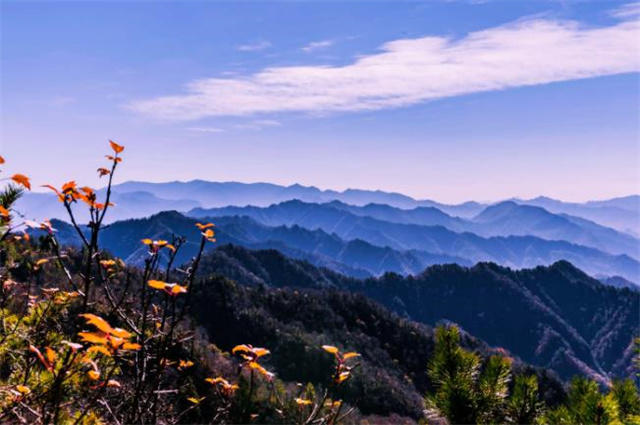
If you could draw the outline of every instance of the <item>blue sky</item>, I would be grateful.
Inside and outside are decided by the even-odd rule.
[[[637,3],[610,1],[403,1],[172,2],[2,2],[2,128],[1,153],[7,161],[5,173],[24,172],[38,185],[72,180],[99,187],[95,172],[111,138],[126,146],[125,161],[116,180],[159,181],[201,179],[227,181],[294,183],[337,189],[352,187],[396,191],[418,197],[450,202],[545,195],[568,200],[599,199],[639,192],[640,132],[638,123],[640,54]]]

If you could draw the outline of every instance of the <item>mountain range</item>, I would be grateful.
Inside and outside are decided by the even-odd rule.
[[[588,375],[604,383],[613,377],[633,376],[632,358],[634,354],[633,337],[640,329],[637,318],[640,314],[639,292],[605,286],[565,261],[555,263],[550,266],[516,271],[490,263],[481,263],[471,267],[452,265],[431,266],[417,276],[404,277],[390,273],[377,278],[358,279],[347,277],[330,270],[316,267],[304,261],[291,259],[274,250],[249,250],[237,246],[225,245],[211,252],[203,260],[201,274],[205,276],[213,274],[223,275],[245,285],[256,287],[331,289],[364,294],[405,318],[432,326],[444,320],[456,323],[471,334],[496,347],[504,347],[528,363],[552,369],[565,379],[577,374]]]
[[[336,208],[334,204],[313,204],[300,201],[289,201],[267,207],[227,207],[212,209],[192,209],[188,214],[202,219],[229,216],[247,216],[267,226],[298,226],[313,230],[320,229],[348,241],[358,239],[380,247],[388,247],[398,251],[416,251],[465,258],[470,264],[482,261],[493,261],[506,266],[518,268],[547,265],[559,260],[567,260],[591,274],[609,276],[618,275],[636,283],[640,274],[640,263],[628,254],[613,255],[601,250],[561,240],[549,240],[531,235],[482,237],[468,231],[455,232],[441,225],[422,225],[385,221],[363,215],[356,215],[344,208]],[[458,218],[455,223],[467,223],[488,228],[496,221],[463,222]],[[572,226],[571,222],[564,221]]]
[[[119,207],[108,215],[110,221],[143,217],[165,210],[186,211],[195,207],[208,208],[228,206],[265,206],[295,199],[311,203],[325,203],[337,200],[349,205],[362,206],[369,204],[385,204],[396,208],[411,209],[422,207],[433,207],[451,216],[466,218],[474,217],[492,203],[472,201],[451,205],[429,200],[418,200],[399,193],[352,189],[343,191],[321,190],[315,187],[296,184],[288,186],[264,183],[214,182],[199,180],[194,181],[157,183],[129,181],[113,186],[114,201]],[[512,199],[515,203],[541,207],[552,213],[577,216],[623,232],[640,235],[640,195],[582,203],[570,203],[543,197],[528,200]],[[28,193],[19,201],[18,208],[29,219],[65,218],[64,213],[53,194]],[[103,190],[98,190],[98,196],[103,195]]]
[[[112,223],[101,234],[101,245],[130,264],[142,264],[146,255],[146,248],[138,242],[145,237],[171,240],[172,235],[183,235],[189,240],[182,250],[178,261],[187,261],[197,249],[198,232],[194,224],[198,221],[212,220],[218,225],[217,238],[220,243],[231,243],[254,249],[274,248],[294,258],[304,259],[318,266],[324,266],[354,277],[377,276],[389,271],[405,275],[419,273],[429,265],[447,263],[470,265],[480,261],[490,261],[517,268],[547,265],[559,260],[568,260],[592,275],[604,277],[618,276],[636,283],[640,268],[638,261],[626,255],[611,255],[595,249],[560,241],[550,241],[530,236],[516,236],[484,238],[471,233],[457,233],[440,226],[428,226],[394,223],[356,215],[324,204],[307,204],[300,201],[289,201],[284,203],[265,208],[252,207],[211,210],[201,213],[206,217],[188,217],[176,212],[163,212],[147,218],[126,220]],[[54,221],[61,243],[78,245],[79,241],[66,222]]]

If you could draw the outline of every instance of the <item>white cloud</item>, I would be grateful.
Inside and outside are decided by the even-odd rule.
[[[272,46],[271,42],[265,41],[257,41],[259,42],[249,44],[241,45],[237,46],[237,50],[242,51],[257,51],[266,49]]]
[[[332,46],[335,42],[331,40],[325,40],[321,41],[311,42],[310,43],[300,49],[308,53],[317,50],[326,48]]]
[[[372,110],[406,106],[436,99],[473,93],[640,71],[640,21],[626,20],[610,26],[596,28],[586,27],[574,21],[559,21],[538,18],[519,21],[505,25],[471,33],[460,39],[432,36],[414,39],[401,39],[383,44],[378,53],[362,56],[346,66],[291,66],[266,68],[254,74],[224,78],[211,78],[192,81],[186,87],[187,93],[135,101],[127,105],[130,109],[155,118],[178,120],[192,120],[216,116],[239,116],[283,112],[325,113],[330,112]]]
[[[278,127],[282,125],[279,121],[273,120],[264,119],[262,120],[254,120],[250,122],[241,124],[236,124],[233,128],[240,130],[261,130],[267,127]]]
[[[640,17],[640,2],[634,2],[623,5],[619,8],[615,9],[611,12],[611,16],[622,19],[629,18],[636,18]]]
[[[189,131],[203,133],[217,133],[224,132],[224,130],[219,128],[209,127],[190,127],[186,129]]]

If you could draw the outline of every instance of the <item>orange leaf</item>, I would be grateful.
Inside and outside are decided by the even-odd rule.
[[[212,223],[203,224],[201,223],[196,223],[196,225],[199,229],[203,231],[204,230],[208,228],[216,226]]]
[[[79,336],[85,341],[90,343],[99,344],[106,344],[108,341],[106,337],[102,335],[94,333],[88,332],[79,332],[78,335]]]
[[[4,158],[1,156],[0,157],[0,164],[4,164],[5,162]]]
[[[274,374],[268,371],[258,363],[256,362],[249,362],[249,367],[254,370],[256,370],[261,374],[270,379],[274,376]]]
[[[131,333],[123,329],[119,328],[114,328],[111,333],[113,335],[117,337],[124,338],[129,338],[133,335]]]
[[[167,283],[157,280],[149,280],[148,282],[148,286],[155,289],[163,290],[167,287]]]
[[[188,368],[193,366],[195,364],[191,361],[180,360],[179,363],[179,368]]]
[[[76,185],[75,181],[70,181],[62,185],[62,192],[66,193],[69,192],[75,192],[76,190]]]
[[[45,347],[45,351],[46,357],[50,365],[51,364],[55,361],[55,360],[57,356],[56,352],[51,348],[49,347]]]
[[[252,350],[256,357],[262,357],[262,356],[270,354],[270,352],[268,349],[262,348],[255,348]]]
[[[347,359],[355,357],[360,356],[360,354],[355,352],[350,352],[346,353],[342,356],[343,360],[347,360]]]
[[[242,345],[238,345],[236,346],[232,349],[232,353],[235,354],[239,352],[251,353],[252,349],[250,346],[243,344]]]
[[[88,377],[92,380],[98,380],[100,377],[100,372],[92,370],[87,372]]]
[[[0,215],[4,218],[9,218],[10,214],[8,210],[2,206],[0,204]]]
[[[141,345],[136,343],[132,343],[126,342],[122,345],[122,349],[125,350],[139,350],[141,349]]]
[[[112,356],[111,352],[104,346],[102,345],[95,345],[88,348],[87,353],[93,353],[95,352],[100,353],[108,357]]]
[[[176,295],[187,292],[187,289],[183,286],[176,284],[171,286],[170,294],[175,296]]]
[[[29,190],[31,190],[31,187],[30,182],[28,177],[22,174],[15,174],[10,178],[16,183],[20,184]]]
[[[116,154],[117,154],[123,151],[124,150],[124,146],[120,145],[115,142],[111,140],[109,140],[111,147]]]
[[[109,173],[111,172],[107,169],[102,167],[100,168],[98,168],[97,171],[99,175],[99,177],[103,177],[103,176],[111,174]]]
[[[94,326],[101,331],[107,334],[113,333],[113,328],[109,325],[107,321],[98,316],[89,313],[85,313],[78,316],[85,318],[88,324],[90,324]]]

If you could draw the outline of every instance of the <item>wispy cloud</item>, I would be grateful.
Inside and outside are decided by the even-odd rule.
[[[187,130],[192,132],[205,133],[219,133],[224,132],[224,130],[220,128],[210,127],[191,127],[187,128]]]
[[[254,120],[247,123],[237,124],[233,127],[236,129],[241,130],[261,130],[267,127],[278,127],[282,125],[279,121],[273,120],[264,119],[262,120]]]
[[[634,2],[623,5],[619,8],[615,9],[611,12],[611,16],[624,19],[627,18],[640,18],[640,2]]]
[[[272,45],[269,41],[265,41],[263,40],[253,43],[251,43],[237,46],[237,50],[242,51],[258,51],[266,49],[272,46]]]
[[[301,50],[308,53],[317,50],[327,48],[333,45],[335,41],[331,40],[321,40],[323,41],[319,41],[311,42],[305,46],[301,48]]]
[[[129,104],[129,108],[142,114],[164,119],[191,120],[215,116],[238,116],[282,112],[324,113],[328,112],[372,110],[406,106],[436,99],[473,93],[639,71],[640,61],[638,42],[640,35],[640,21],[624,20],[612,25],[598,28],[586,27],[576,22],[533,18],[471,33],[459,39],[436,36],[392,41],[382,45],[378,53],[362,56],[346,66],[291,66],[266,68],[254,74],[225,78],[212,78],[193,81],[186,85],[187,93],[135,101]]]

